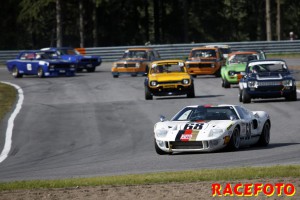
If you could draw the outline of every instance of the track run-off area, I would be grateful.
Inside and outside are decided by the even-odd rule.
[[[117,78],[113,78],[110,71],[112,63],[102,63],[94,73],[79,73],[74,77],[38,78],[34,76],[26,76],[20,79],[14,79],[8,72],[4,66],[0,66],[0,81],[11,83],[18,86],[22,89],[24,97],[21,107],[13,122],[10,148],[6,158],[0,162],[0,181],[7,181],[41,179],[56,179],[78,177],[86,177],[140,173],[215,168],[250,166],[262,166],[296,164],[300,164],[300,130],[299,126],[300,112],[300,96],[298,87],[298,101],[290,102],[286,101],[282,98],[274,99],[255,99],[249,104],[244,105],[247,109],[267,111],[271,117],[271,138],[269,146],[263,148],[259,147],[247,147],[234,152],[200,153],[191,153],[167,155],[161,156],[156,154],[154,147],[153,127],[161,114],[169,119],[183,107],[189,105],[214,104],[241,104],[238,100],[238,86],[227,89],[221,88],[221,79],[213,76],[199,76],[194,79],[196,97],[189,99],[184,96],[162,97],[156,97],[148,102],[144,97],[144,77],[121,76]],[[0,127],[0,152],[4,149],[7,130],[12,111],[2,121]],[[299,59],[289,59],[287,64],[295,66]],[[294,69],[294,75],[297,81],[300,81],[300,72]]]

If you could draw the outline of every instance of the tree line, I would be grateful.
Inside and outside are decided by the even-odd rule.
[[[296,40],[300,27],[300,1],[296,0],[7,0],[1,4],[1,15],[0,50],[35,49],[51,46],[94,47],[117,46],[153,44],[167,44],[217,42],[260,41],[269,40],[289,40],[292,31]]]

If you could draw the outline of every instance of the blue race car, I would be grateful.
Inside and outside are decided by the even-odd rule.
[[[239,101],[245,103],[250,103],[251,99],[258,98],[278,98],[283,97],[289,101],[297,101],[297,96],[296,81],[292,76],[289,70],[285,61],[278,59],[272,59],[267,60],[254,60],[248,62],[245,70],[244,77],[240,80],[239,85]]]
[[[80,72],[85,69],[88,72],[94,72],[96,69],[96,67],[101,65],[102,61],[101,57],[99,56],[93,56],[95,55],[89,56],[80,54],[76,49],[69,47],[52,47],[48,48],[44,48],[40,50],[49,50],[56,51],[57,53],[60,57],[61,58],[65,60],[69,60],[77,63],[76,66],[77,71]]]
[[[36,75],[41,78],[44,77],[64,75],[67,76],[72,76],[76,75],[76,63],[60,59],[58,55],[52,51],[28,50],[30,51],[21,51],[17,57],[17,58],[12,60],[8,60],[6,63],[8,71],[12,74],[13,77],[17,78],[21,78],[25,75]]]

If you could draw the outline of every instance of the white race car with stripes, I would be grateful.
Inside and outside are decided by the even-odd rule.
[[[250,111],[243,106],[235,105],[194,105],[192,106],[188,106],[182,109],[169,121],[162,116],[159,123],[158,121],[154,126],[154,139],[155,149],[158,154],[171,154],[174,152],[206,152],[217,151],[226,148],[229,150],[237,150],[243,146],[247,146],[256,144],[262,146],[268,146],[270,139],[270,134],[271,122],[269,114],[264,111]]]

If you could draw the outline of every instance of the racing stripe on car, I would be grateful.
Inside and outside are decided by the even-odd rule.
[[[184,130],[180,130],[177,135],[175,139],[175,141],[181,141],[185,142],[190,141],[195,141],[200,131],[198,130],[191,129],[188,129]]]

